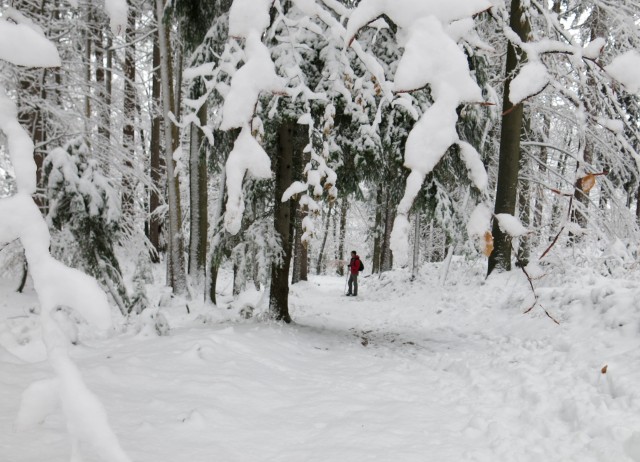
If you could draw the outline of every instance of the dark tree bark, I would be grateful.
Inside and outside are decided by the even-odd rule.
[[[346,225],[348,209],[348,200],[347,196],[343,196],[341,200],[340,215],[340,227],[339,231],[338,252],[340,261],[345,261],[345,251]],[[338,274],[342,276],[345,270],[345,265],[340,265],[338,268]]]
[[[151,96],[153,109],[152,111],[150,145],[150,172],[151,184],[149,202],[149,239],[154,249],[151,253],[152,262],[156,263],[159,262],[159,253],[165,250],[160,241],[162,223],[156,212],[160,205],[160,192],[164,189],[162,184],[163,172],[163,164],[161,152],[161,126],[162,122],[161,111],[162,104],[160,99],[161,95],[160,54],[157,31],[154,35],[153,54],[152,92]]]
[[[133,162],[135,155],[135,134],[136,100],[135,80],[136,76],[135,50],[136,22],[135,9],[131,7],[131,1],[129,1],[130,12],[128,16],[127,25],[125,34],[127,43],[125,50],[124,65],[123,69],[124,77],[124,98],[123,103],[124,107],[123,144],[123,148],[125,152],[125,170],[123,174],[122,187],[122,209],[124,222],[128,225],[133,224],[135,188],[135,183],[130,173],[133,168]]]
[[[381,248],[381,258],[380,271],[390,271],[393,267],[393,255],[390,247],[391,235],[396,213],[395,212],[395,204],[393,204],[389,194],[388,193],[386,199],[384,202],[384,210],[383,214],[384,218],[384,231]]]
[[[290,200],[283,203],[281,199],[283,194],[293,181],[294,165],[293,166],[296,134],[300,129],[294,120],[287,120],[282,122],[278,128],[277,137],[277,154],[274,162],[275,178],[275,189],[274,226],[281,239],[283,255],[281,264],[272,264],[271,279],[271,286],[269,302],[269,310],[273,318],[287,323],[291,322],[288,303],[289,287],[289,274],[292,251],[293,218],[295,211],[295,202]]]
[[[204,279],[204,274],[206,263],[208,222],[207,193],[207,168],[206,149],[204,145],[204,138],[200,128],[192,123],[190,127],[190,223],[189,261],[188,270],[193,280],[199,285]],[[206,126],[207,120],[207,106],[205,103],[198,112],[198,116],[201,126]],[[191,96],[195,99],[201,96],[195,89]]]
[[[509,98],[511,82],[520,60],[525,59],[525,56],[518,56],[518,52],[510,41],[507,48],[506,78],[504,86],[502,125],[501,132],[498,177],[495,208],[495,214],[505,213],[515,215],[520,155],[520,142],[523,118],[523,107],[521,103],[514,107]],[[500,229],[498,221],[494,219],[492,232],[494,240],[494,248],[488,260],[488,275],[495,271],[509,271],[511,267],[511,237]],[[522,41],[527,41],[530,33],[530,25],[524,14],[523,8],[520,0],[512,0],[511,7],[510,26],[518,35]]]
[[[376,197],[376,207],[374,225],[374,240],[373,247],[372,270],[372,274],[380,273],[381,263],[382,224],[383,210],[383,188],[381,183],[377,186]]]

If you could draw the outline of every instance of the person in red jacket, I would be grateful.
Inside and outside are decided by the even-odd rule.
[[[357,280],[361,265],[360,259],[355,250],[351,252],[351,259],[348,265],[347,265],[350,271],[350,275],[348,281],[348,289],[347,296],[357,296],[358,288],[358,284]]]

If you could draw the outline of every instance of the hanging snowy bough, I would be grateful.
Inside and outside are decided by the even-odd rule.
[[[262,92],[279,93],[285,93],[285,81],[276,74],[275,67],[268,49],[261,41],[259,32],[255,31],[248,34],[244,50],[246,58],[245,64],[233,75],[229,92],[226,96],[222,110],[223,117],[220,129],[225,130],[242,127],[252,119],[259,96]]]
[[[459,141],[456,129],[458,117],[456,110],[460,104],[482,102],[482,92],[471,75],[466,55],[456,42],[471,29],[470,23],[473,15],[493,7],[489,0],[459,0],[447,2],[432,0],[417,2],[409,0],[362,0],[350,16],[347,28],[347,43],[351,42],[360,29],[382,15],[387,15],[402,31],[397,35],[403,38],[404,53],[399,62],[395,77],[394,90],[399,93],[418,90],[429,86],[434,104],[426,110],[409,134],[405,148],[405,166],[411,170],[407,180],[405,194],[399,205],[392,232],[390,245],[394,255],[394,262],[401,266],[406,266],[408,259],[409,211],[426,178],[450,147]],[[477,172],[478,164],[469,156],[465,156],[473,176],[481,186],[485,182]]]
[[[224,222],[225,228],[229,233],[234,235],[239,232],[245,207],[242,187],[244,178],[247,172],[255,178],[268,179],[272,176],[270,158],[256,139],[252,136],[250,127],[245,124],[235,142],[226,164],[227,191],[228,195]]]
[[[460,155],[467,167],[470,180],[471,180],[478,190],[485,191],[488,186],[488,176],[480,155],[472,145],[461,140],[458,144],[460,148]]]
[[[275,0],[234,0],[229,11],[229,36],[239,38],[248,38],[254,31],[262,32],[269,26],[270,20],[269,11]]]
[[[67,421],[72,451],[71,460],[82,460],[81,448],[88,445],[92,447],[107,460],[118,462],[130,462],[129,458],[121,447],[115,434],[109,425],[106,413],[99,400],[86,386],[77,367],[72,361],[67,350],[71,340],[55,315],[60,306],[71,307],[97,329],[104,332],[112,326],[111,311],[107,298],[95,279],[77,270],[69,268],[56,260],[49,254],[50,238],[48,227],[32,197],[36,189],[36,170],[33,154],[34,145],[28,134],[18,122],[17,107],[0,88],[0,129],[7,138],[7,145],[14,168],[18,192],[12,197],[0,199],[0,244],[17,239],[22,243],[41,309],[42,336],[47,349],[48,358],[56,377],[34,384],[25,391],[16,423],[16,429],[24,429],[39,422],[60,403]],[[14,64],[35,67],[60,66],[60,59],[55,46],[44,37],[39,29],[15,10],[9,10],[5,17],[11,17],[15,24],[0,19],[0,58]],[[33,407],[34,402],[41,403],[42,407]],[[107,6],[114,4],[113,0],[107,2]]]

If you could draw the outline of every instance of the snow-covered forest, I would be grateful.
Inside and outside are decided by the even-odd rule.
[[[0,0],[0,462],[250,461],[521,461],[640,462],[640,0]],[[345,298],[348,279],[358,278],[357,297]],[[349,268],[352,249],[359,254],[365,270]]]

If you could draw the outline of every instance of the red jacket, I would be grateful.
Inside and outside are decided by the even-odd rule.
[[[352,257],[348,266],[350,269],[351,274],[359,274],[360,264],[360,260],[358,255],[354,256],[356,257]]]

